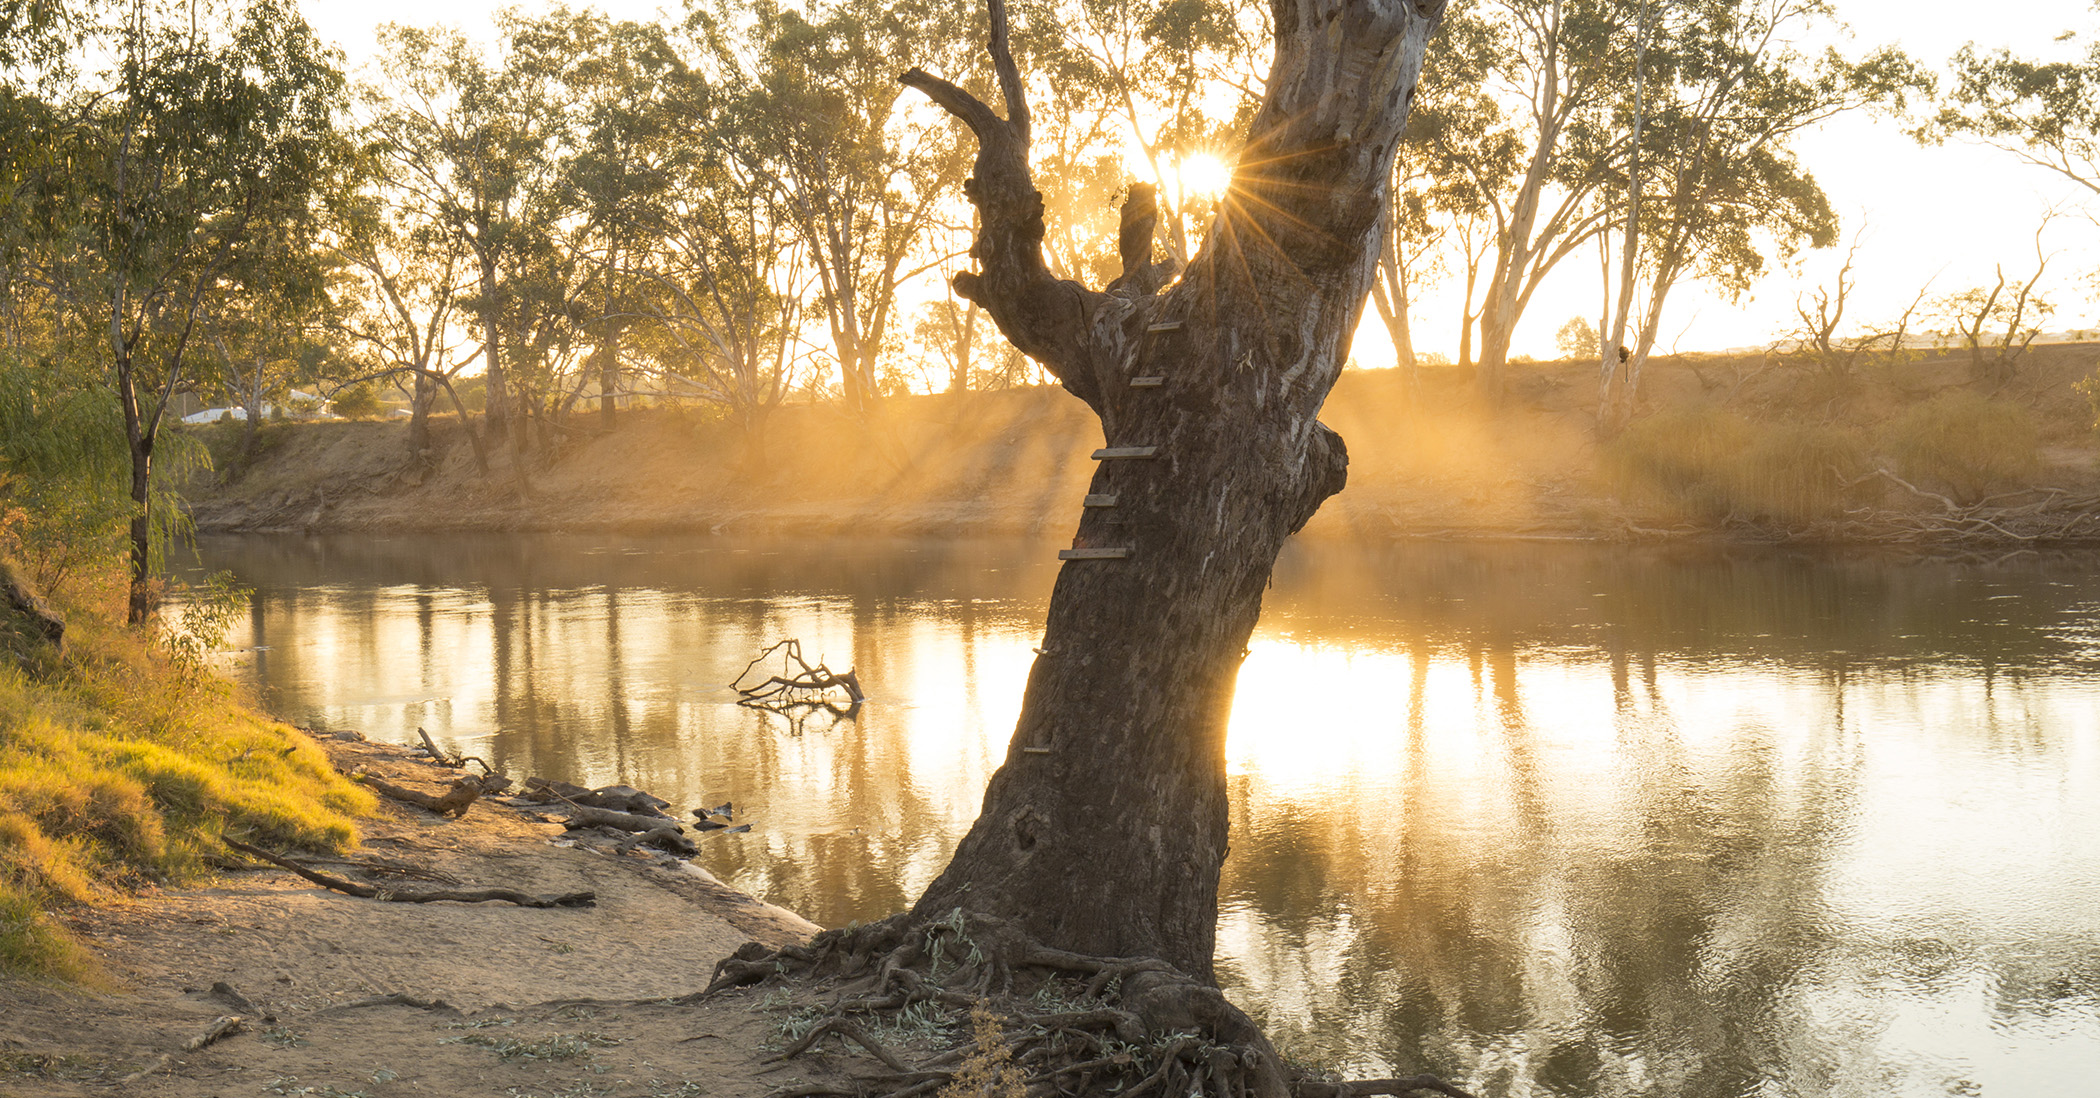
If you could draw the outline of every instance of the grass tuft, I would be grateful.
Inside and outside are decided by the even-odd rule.
[[[1637,422],[1603,448],[1603,468],[1618,493],[1702,521],[1735,519],[1793,524],[1836,517],[1847,503],[1848,486],[1865,469],[1865,452],[1857,439],[1841,429],[1816,425],[1762,423],[1712,406],[1663,413]]]

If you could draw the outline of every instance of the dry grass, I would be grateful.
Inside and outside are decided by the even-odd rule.
[[[1704,406],[1658,414],[1637,422],[1602,448],[1605,474],[1617,492],[1694,520],[1740,519],[1760,522],[1803,523],[1835,516],[1847,503],[1847,485],[1858,477],[1865,464],[1865,448],[1855,433],[1832,426],[1759,422],[1717,407]]]
[[[1881,445],[1904,475],[1944,487],[1961,502],[1973,502],[1995,491],[2023,486],[2040,471],[2039,429],[2028,410],[2007,401],[1990,399],[1970,391],[1948,391],[1904,410],[1882,432]]]

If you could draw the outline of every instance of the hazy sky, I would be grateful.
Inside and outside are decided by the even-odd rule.
[[[1870,323],[1894,317],[1929,279],[1935,294],[1991,282],[1996,263],[2021,280],[2034,268],[2034,234],[2044,208],[2075,207],[2052,226],[2044,248],[2055,254],[2049,285],[2059,310],[2051,329],[2100,327],[2088,278],[2100,249],[2100,232],[2078,207],[2100,211],[2100,197],[1994,149],[1970,144],[1921,149],[1893,123],[1851,116],[1806,136],[1796,146],[1840,212],[1846,238],[1864,225],[1853,316]],[[2053,41],[2064,31],[2100,30],[2100,15],[2088,0],[1999,0],[1980,16],[1973,0],[1835,0],[1836,11],[1852,29],[1854,51],[1892,42],[1936,68],[1966,42],[2032,56],[2063,56],[2080,45]],[[1795,270],[1776,270],[1744,301],[1722,301],[1692,285],[1674,291],[1657,348],[1709,349],[1766,343],[1789,326],[1797,293],[1829,279],[1842,260],[1843,247],[1804,256]],[[482,0],[370,0],[356,4],[309,0],[304,9],[319,33],[343,46],[354,66],[372,53],[373,28],[381,22],[448,23],[474,35],[486,34],[490,13],[503,5]],[[1599,310],[1593,249],[1568,258],[1537,296],[1517,337],[1515,352],[1551,356],[1553,332],[1572,315],[1595,316]],[[1415,342],[1423,351],[1455,351],[1458,304],[1451,296],[1431,290],[1417,305]],[[665,6],[648,0],[600,0],[591,5],[623,17],[647,18]],[[1359,339],[1358,355],[1367,365],[1391,359],[1375,319]],[[552,6],[526,1],[526,10]]]

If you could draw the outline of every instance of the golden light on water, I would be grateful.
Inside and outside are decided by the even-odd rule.
[[[2088,943],[2100,939],[2100,675],[2092,671],[2090,627],[2100,570],[2052,575],[1936,568],[1867,574],[1784,563],[1631,561],[1616,551],[1413,548],[1378,555],[1327,547],[1287,563],[1241,671],[1226,749],[1233,827],[1219,913],[1220,979],[1296,1052],[1371,1075],[1448,1062],[1521,1091],[1567,1055],[1595,1064],[1596,1095],[1754,1093],[1757,1080],[1790,1079],[1802,1092],[1942,1095],[1949,1077],[2019,1093],[2028,1067],[2100,1056],[2100,977]],[[628,557],[546,539],[444,571],[456,548],[292,543],[228,564],[262,590],[236,644],[286,716],[410,743],[418,726],[511,772],[637,785],[689,806],[733,798],[752,833],[706,839],[702,864],[735,885],[837,926],[907,906],[953,852],[1012,733],[1054,569],[1048,553],[836,547],[829,556],[677,545]],[[782,636],[863,679],[871,701],[853,720],[793,722],[737,706],[724,680]],[[1887,1085],[1851,1086],[1830,1065],[1849,1063]]]

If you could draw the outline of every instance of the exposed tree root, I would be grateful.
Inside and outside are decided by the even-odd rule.
[[[533,908],[593,906],[596,894],[588,891],[549,896],[536,896],[510,889],[451,890],[447,889],[406,891],[380,889],[317,871],[296,861],[229,837],[221,836],[222,842],[240,852],[264,859],[322,887],[357,897],[394,902],[434,902],[445,901],[469,903],[500,901]]]
[[[1012,1084],[986,1092],[1024,1098],[1113,1093],[1120,1098],[1354,1098],[1427,1092],[1469,1098],[1466,1092],[1432,1075],[1350,1082],[1316,1079],[1282,1059],[1253,1022],[1212,987],[1157,959],[1087,956],[1044,946],[1003,919],[957,911],[940,920],[915,922],[907,915],[818,935],[807,945],[770,950],[751,942],[718,964],[709,986],[688,1001],[763,982],[791,982],[821,993],[828,1006],[773,1058],[780,1061],[851,1042],[881,1066],[843,1085],[804,1085],[776,1091],[767,1098],[853,1095],[857,1098],[919,1098],[965,1077],[977,1088],[995,1062]],[[887,1045],[881,1035],[936,1018],[950,1028],[959,1013],[977,1007],[991,1011],[998,1024],[961,1045],[930,1054]]]

